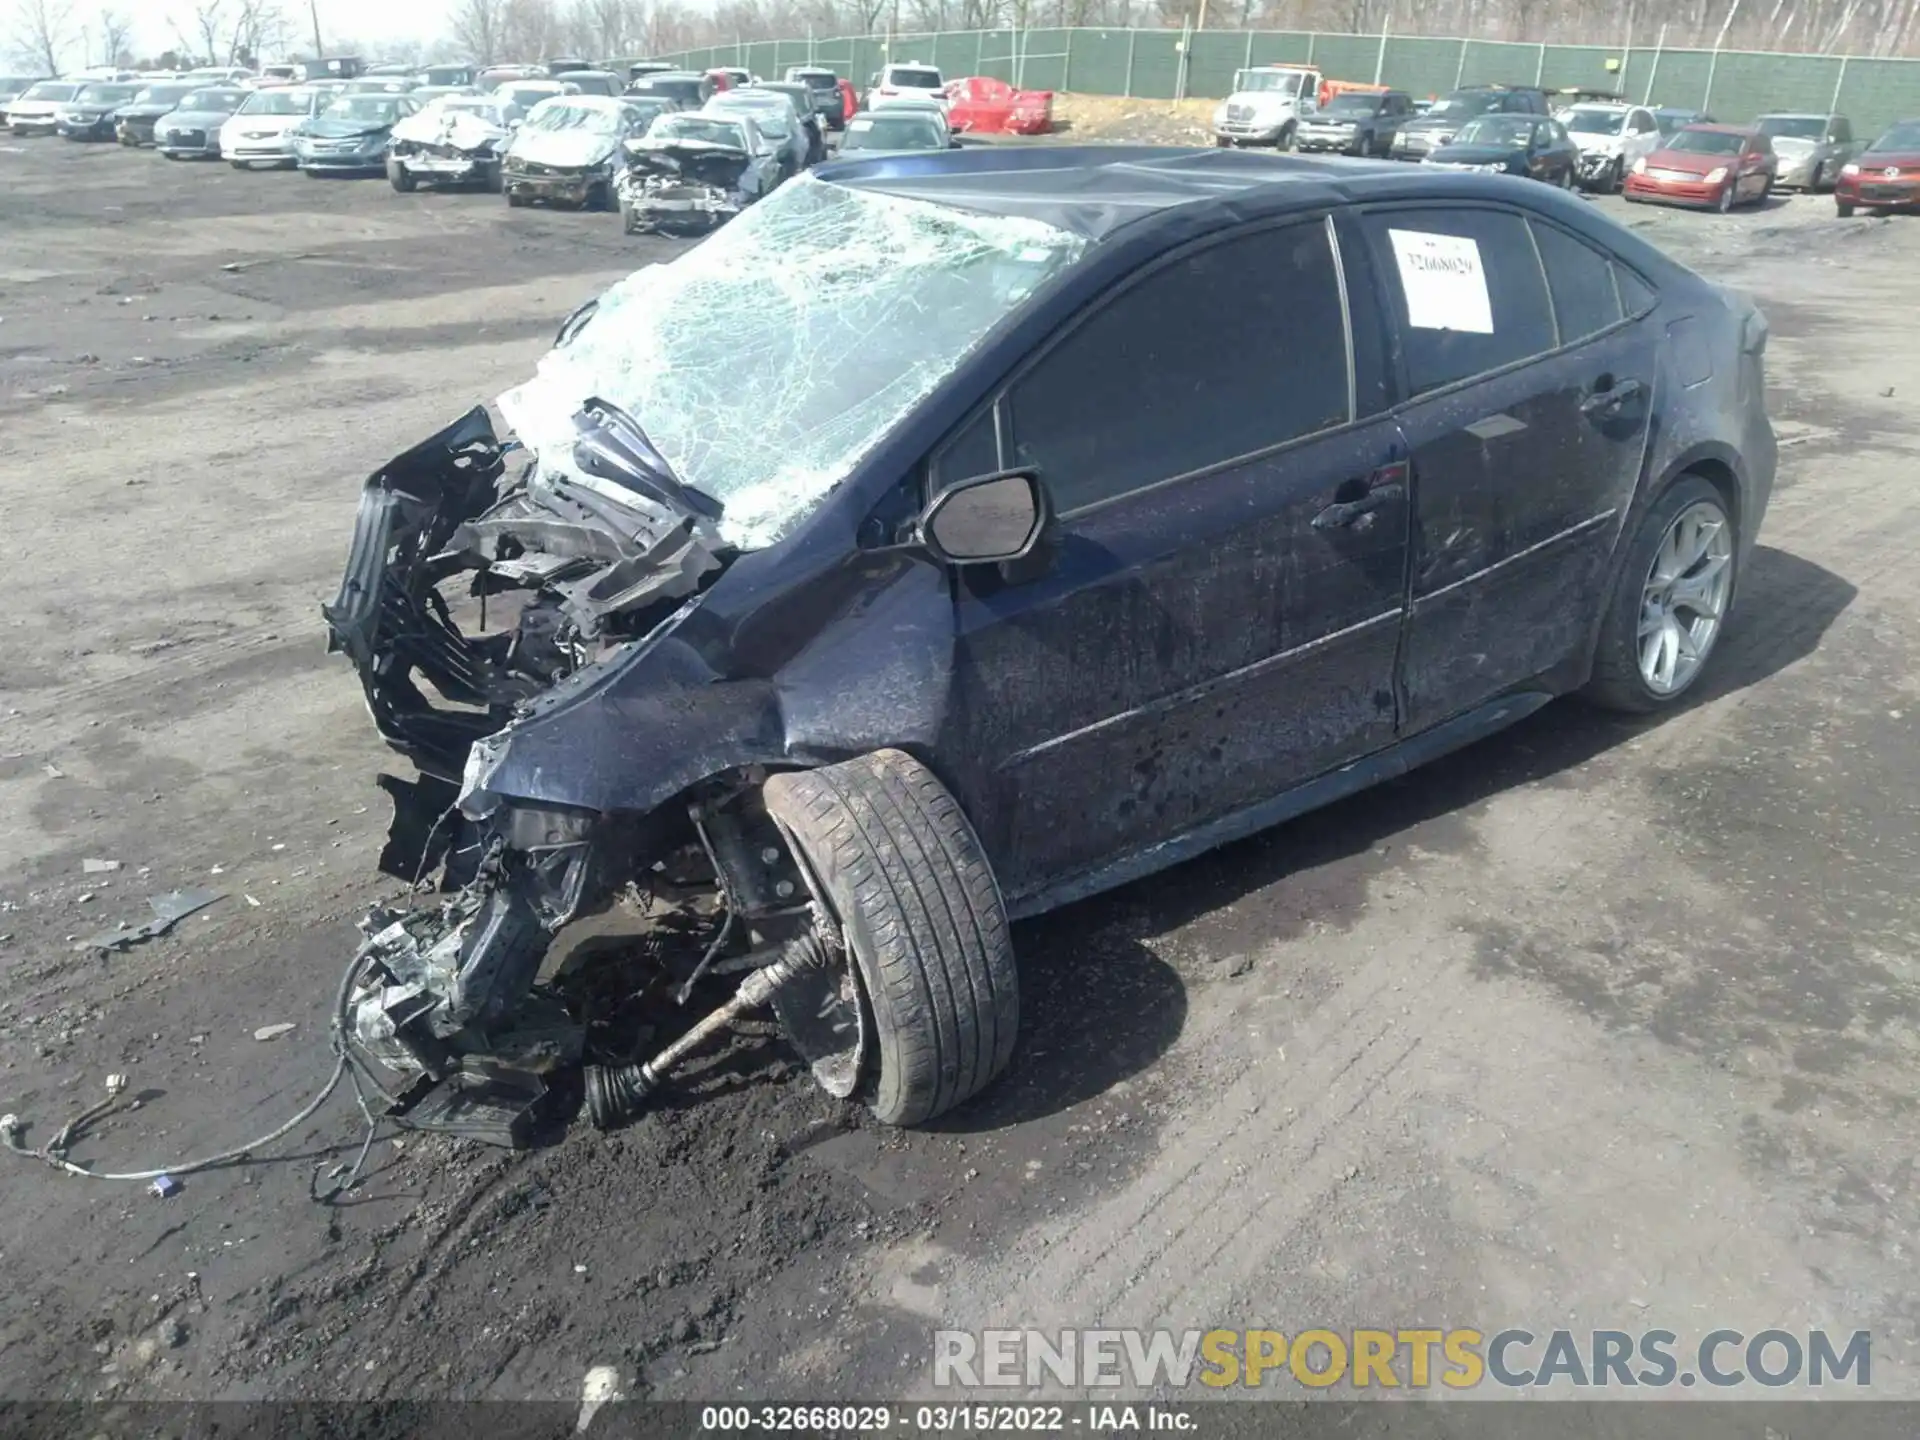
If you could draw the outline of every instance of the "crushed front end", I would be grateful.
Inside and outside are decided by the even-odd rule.
[[[711,229],[738,214],[748,201],[742,185],[751,161],[747,152],[717,145],[683,143],[655,144],[641,142],[627,146],[627,163],[618,182],[618,193],[627,234],[652,230],[698,232]]]
[[[380,469],[364,486],[344,580],[325,612],[332,648],[353,660],[379,733],[422,772],[418,781],[382,776],[395,816],[380,869],[415,886],[436,875],[441,903],[407,912],[378,907],[365,919],[354,979],[337,1020],[357,1062],[376,1061],[386,1075],[366,1074],[413,1124],[510,1144],[523,1144],[554,1078],[581,1060],[584,1027],[553,992],[533,988],[554,936],[572,921],[607,905],[660,850],[643,825],[585,810],[502,803],[496,795],[459,804],[473,746],[507,726],[544,692],[643,640],[722,569],[729,553],[695,495],[680,489],[631,421],[612,407],[593,401],[579,414],[575,462],[563,471],[511,460],[480,408]]]

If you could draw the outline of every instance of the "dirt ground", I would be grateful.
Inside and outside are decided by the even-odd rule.
[[[1011,1077],[930,1132],[892,1133],[818,1091],[773,1039],[737,1041],[638,1125],[517,1155],[420,1137],[381,1138],[366,1182],[340,1207],[313,1205],[307,1186],[359,1141],[355,1115],[338,1099],[263,1164],[189,1176],[170,1200],[0,1155],[0,1397],[573,1397],[597,1365],[634,1396],[882,1398],[925,1391],[934,1326],[1442,1325],[1873,1329],[1875,1393],[1915,1395],[1916,1093],[1920,1093],[1920,757],[1915,750],[1920,352],[1920,223],[1834,219],[1828,200],[1795,198],[1731,217],[1631,211],[1657,241],[1766,300],[1782,468],[1771,516],[1709,686],[1664,724],[1631,725],[1567,704],[1395,784],[1017,932],[1027,1026]],[[235,1145],[292,1115],[326,1071],[325,1013],[366,903],[394,892],[373,870],[386,812],[372,777],[386,764],[347,664],[326,654],[318,605],[334,591],[362,478],[381,461],[526,373],[572,306],[665,248],[624,239],[613,216],[508,210],[499,199],[233,171],[62,141],[0,141],[0,494],[11,522],[13,594],[0,654],[0,1102],[42,1139],[123,1072],[143,1100],[76,1149],[99,1169],[142,1168]],[[104,958],[75,947],[185,885],[227,896],[162,939]]]

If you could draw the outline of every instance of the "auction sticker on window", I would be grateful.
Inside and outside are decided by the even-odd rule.
[[[1474,239],[1442,234],[1391,229],[1387,232],[1393,248],[1407,305],[1409,324],[1416,328],[1487,334],[1494,332],[1489,295],[1479,248]]]

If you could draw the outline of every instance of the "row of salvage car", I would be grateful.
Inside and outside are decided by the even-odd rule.
[[[836,102],[851,88],[829,72],[802,67],[778,83],[747,76],[717,84],[712,77],[668,72],[639,75],[624,94],[597,94],[547,78],[508,78],[487,91],[468,86],[421,86],[380,77],[252,87],[155,81],[79,84],[43,118],[25,92],[12,119],[20,134],[44,133],[152,147],[170,159],[221,158],[237,169],[297,169],[311,177],[385,174],[395,191],[411,192],[423,186],[473,188],[504,195],[510,207],[542,202],[621,212],[626,232],[703,233],[828,156],[828,131],[843,132],[842,150],[866,155],[955,149],[948,98],[889,92],[866,112],[820,103],[829,85]]]

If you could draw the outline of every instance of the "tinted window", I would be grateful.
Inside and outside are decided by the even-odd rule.
[[[935,467],[934,484],[936,489],[960,480],[994,472],[1000,468],[993,408],[989,407],[966,426],[938,456]]]
[[[1611,259],[1555,227],[1535,220],[1532,228],[1546,272],[1561,344],[1569,344],[1609,327],[1621,318],[1619,298],[1614,285]]]
[[[1348,413],[1344,321],[1334,260],[1324,225],[1309,223],[1243,236],[1175,260],[1121,293],[1073,331],[1011,389],[1012,464],[1036,466],[1064,512],[1345,422]]]
[[[1617,262],[1614,267],[1617,288],[1624,314],[1630,317],[1641,315],[1653,308],[1657,301],[1657,293],[1634,272]]]
[[[1411,390],[1417,395],[1543,352],[1554,346],[1554,326],[1544,277],[1526,222],[1515,214],[1491,210],[1418,209],[1397,214],[1374,212],[1363,221],[1379,266],[1385,276],[1401,329]]]

